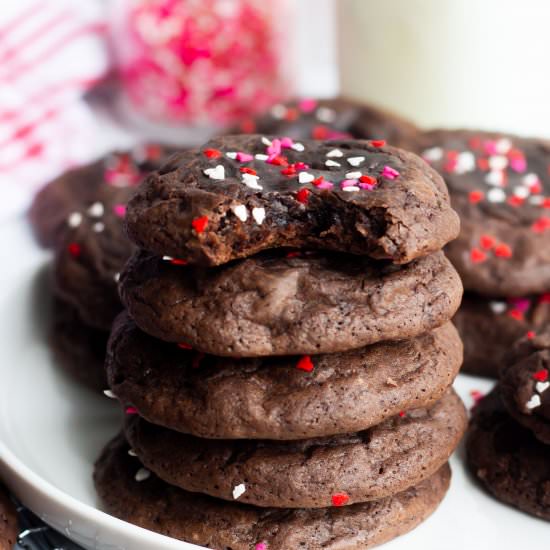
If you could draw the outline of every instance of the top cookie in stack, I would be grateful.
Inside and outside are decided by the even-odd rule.
[[[324,142],[252,135],[217,138],[199,149],[178,154],[147,179],[127,207],[127,233],[139,247],[120,277],[121,298],[128,311],[117,318],[108,347],[107,368],[110,388],[127,410],[124,434],[136,459],[128,459],[128,445],[120,438],[107,447],[96,467],[95,485],[110,512],[145,527],[213,548],[366,548],[410,530],[434,510],[450,483],[447,461],[466,427],[464,408],[450,387],[462,360],[461,342],[450,322],[462,297],[460,279],[440,249],[458,233],[458,222],[441,177],[415,156],[377,141],[335,140]],[[150,513],[162,499],[162,512]]]
[[[461,217],[461,234],[446,248],[450,259],[461,275],[467,294],[456,320],[465,344],[465,371],[496,377],[510,343],[532,331],[538,331],[550,318],[550,213],[550,141],[489,132],[457,130],[438,130],[425,133],[419,141],[424,143],[422,155],[444,178],[449,188],[453,206]]]

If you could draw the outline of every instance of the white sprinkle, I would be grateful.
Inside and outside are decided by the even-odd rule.
[[[538,175],[534,173],[527,173],[522,179],[522,183],[527,186],[530,187],[540,184],[540,179]]]
[[[99,217],[103,216],[104,212],[104,207],[102,203],[100,202],[95,202],[89,207],[87,211],[90,216],[98,218]]]
[[[501,138],[496,142],[495,147],[495,148],[498,153],[503,155],[509,152],[512,146],[512,144],[510,140],[505,138]]]
[[[132,449],[129,449],[128,451],[128,455],[133,457],[137,457],[137,453]]]
[[[550,382],[546,381],[547,382],[540,382],[540,381],[536,383],[535,388],[537,392],[541,394],[545,392],[550,386]]]
[[[533,395],[532,395],[529,401],[525,405],[528,410],[531,410],[541,406],[541,399],[539,395],[535,394]]]
[[[274,118],[279,119],[280,119],[284,118],[287,112],[287,108],[284,105],[280,104],[275,104],[271,109],[271,114]]]
[[[345,174],[346,179],[357,179],[361,177],[362,175],[363,174],[359,171],[354,171],[356,172],[349,172]]]
[[[515,186],[513,192],[516,197],[517,197],[525,199],[526,198],[531,194],[531,192],[529,188],[525,186]]]
[[[272,145],[272,141],[267,138],[268,137],[262,136],[261,141],[264,145],[268,146]]]
[[[360,163],[364,161],[366,157],[362,156],[358,156],[360,157],[351,157],[347,159],[347,162],[352,166],[356,167],[360,165]]]
[[[113,280],[117,283],[119,282],[120,277],[120,273],[118,272],[116,272],[113,276]]]
[[[359,187],[355,186],[348,186],[343,188],[340,190],[347,192],[352,192],[359,191],[360,189]]]
[[[502,189],[498,188],[493,188],[488,191],[487,195],[487,199],[489,202],[496,203],[504,202],[506,199],[506,195],[505,193]]]
[[[240,204],[232,207],[232,210],[237,217],[238,218],[243,222],[247,221],[248,215],[248,211],[245,205]]]
[[[235,160],[237,157],[237,152],[227,152],[226,155],[229,158],[233,160]]]
[[[343,157],[343,153],[341,150],[337,149],[332,149],[332,150],[326,153],[326,157],[338,158]]]
[[[263,188],[262,186],[258,184],[259,176],[247,173],[243,173],[241,174],[242,180],[242,182],[248,187],[255,190],[262,190]]]
[[[326,123],[330,123],[334,121],[336,117],[336,112],[332,109],[325,107],[319,107],[316,112],[316,115],[317,119],[321,121]]]
[[[504,313],[507,309],[507,305],[506,302],[498,301],[491,301],[490,303],[489,301],[489,306],[492,312],[496,314],[500,314]]]
[[[494,155],[496,156],[491,156],[489,159],[489,167],[493,170],[504,170],[508,165],[508,158],[504,156],[498,155]]]
[[[72,213],[71,213],[67,220],[67,224],[71,227],[74,228],[78,227],[81,223],[83,218],[81,213],[79,212],[74,212]]]
[[[504,176],[503,172],[499,171],[491,171],[486,175],[485,180],[487,184],[494,186],[503,186],[504,182]]]
[[[162,260],[166,261],[170,261],[174,259],[173,258],[172,256],[164,255],[163,257],[162,255]]]
[[[441,160],[443,156],[443,149],[439,147],[434,147],[424,151],[421,156],[426,160],[430,162],[433,162]]]
[[[529,198],[529,203],[534,205],[538,206],[542,205],[545,199],[544,198],[542,195],[531,195]]]
[[[467,151],[459,154],[457,158],[457,162],[455,168],[455,172],[458,174],[464,174],[475,170],[476,164],[475,156],[471,152]]]
[[[221,180],[225,179],[225,170],[223,165],[220,164],[213,168],[209,168],[204,170],[204,174],[208,176],[211,179],[217,180]]]
[[[95,222],[97,223],[93,224],[92,228],[94,232],[99,233],[105,230],[105,226],[103,222]]]
[[[264,154],[256,154],[255,157],[255,159],[262,161],[266,161],[269,157],[268,155]]]
[[[262,224],[265,218],[265,209],[261,207],[256,207],[252,209],[252,216],[258,225]]]
[[[236,500],[240,498],[246,491],[246,489],[245,484],[242,483],[234,487],[232,494],[234,499]]]
[[[144,468],[140,468],[136,473],[135,475],[135,479],[137,482],[141,482],[146,480],[150,477],[151,473],[148,469]]]
[[[294,143],[291,147],[294,151],[301,152],[303,152],[305,149],[304,145],[301,143]]]
[[[336,167],[340,167],[341,165],[341,164],[330,159],[325,162],[325,165],[330,167],[332,166]]]
[[[299,172],[298,179],[299,183],[305,184],[310,182],[314,180],[315,178],[316,177],[312,174],[307,172],[301,171],[303,172]]]
[[[111,399],[117,399],[116,395],[109,389],[107,389],[103,391],[103,392],[105,396]]]

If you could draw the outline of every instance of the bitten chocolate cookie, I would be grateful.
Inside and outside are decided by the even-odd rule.
[[[124,203],[117,204],[96,202],[88,210],[87,214],[80,219],[78,225],[67,230],[56,251],[54,266],[54,282],[56,293],[78,310],[79,315],[85,323],[97,329],[108,331],[115,317],[122,309],[117,289],[119,274],[135,248],[125,235],[123,229]]]
[[[269,138],[252,135],[222,137],[211,141],[203,147],[176,155],[160,170],[150,175],[129,204],[126,221],[129,236],[140,247],[160,255],[171,255],[191,263],[211,266],[246,257],[266,249],[289,246],[341,251],[395,262],[401,264],[438,250],[459,233],[458,215],[450,208],[448,193],[440,176],[412,153],[368,141],[295,141],[289,138]]]
[[[211,497],[190,493],[166,484],[142,468],[136,459],[128,456],[128,446],[121,437],[109,444],[97,462],[94,477],[96,488],[107,512],[126,521],[171,537],[215,549],[250,550],[265,548],[272,550],[285,550],[303,548],[310,550],[363,550],[388,541],[411,530],[428,517],[437,507],[447,491],[450,480],[450,470],[447,464],[429,479],[399,494],[377,501],[349,506],[307,510],[293,509],[256,508],[240,503],[220,501]],[[342,504],[342,495],[335,495],[334,504]]]
[[[466,441],[467,461],[471,471],[496,498],[510,505],[543,519],[550,520],[550,447],[537,440],[530,431],[521,426],[510,417],[502,402],[498,388],[481,400],[475,409]]]
[[[517,344],[516,349],[510,354],[509,363],[505,365],[501,371],[501,381],[500,385],[503,401],[510,415],[521,424],[532,431],[537,438],[544,443],[550,444],[550,380],[549,376],[550,366],[550,328],[546,331],[529,339],[527,338]]]
[[[17,513],[14,505],[10,499],[5,488],[0,484],[0,550],[12,550],[15,544],[19,530],[18,525]]]
[[[491,133],[464,131],[434,131],[424,135],[427,145],[422,156],[442,174],[449,188],[453,205],[461,219],[460,237],[447,247],[448,256],[461,275],[465,289],[491,296],[524,296],[529,294],[547,292],[550,288],[550,177],[550,142]]]
[[[358,139],[381,139],[396,147],[412,150],[417,147],[419,130],[413,123],[392,113],[367,104],[340,98],[327,100],[307,99],[298,100],[283,104],[276,104],[263,116],[253,119],[245,119],[236,127],[230,129],[227,134],[253,133],[258,134],[287,136],[293,139],[311,139],[324,140],[353,138]]]
[[[511,298],[493,299],[470,293],[466,293],[459,309],[453,320],[460,334],[464,344],[464,362],[462,370],[467,373],[494,378],[498,378],[500,370],[504,363],[504,358],[512,343],[532,332],[538,330],[550,321],[550,295],[533,296],[524,298]]]
[[[28,215],[37,240],[44,246],[51,247],[57,243],[67,227],[71,226],[79,217],[84,215],[87,208],[97,201],[116,203],[120,190],[136,186],[146,174],[159,167],[173,150],[157,145],[138,146],[132,152],[122,153],[113,153],[94,163],[71,170],[48,184],[35,196]],[[127,193],[122,190],[122,195],[127,197]]]
[[[345,495],[347,505],[389,497],[419,483],[439,470],[447,461],[459,442],[467,426],[466,412],[460,398],[450,389],[442,399],[428,409],[417,409],[397,416],[367,430],[358,433],[295,441],[245,440],[205,440],[147,423],[137,415],[127,415],[125,433],[129,443],[143,464],[166,482],[192,492],[198,492],[226,500],[233,500],[264,507],[303,508],[320,508],[330,506],[334,494]]]
[[[358,348],[381,341],[410,338],[442,325],[452,317],[459,305],[462,289],[458,275],[441,251],[403,266],[373,261],[367,258],[348,255],[311,253],[302,257],[280,251],[267,253],[213,269],[199,269],[175,264],[139,250],[128,263],[121,277],[121,297],[131,316],[142,330],[159,339],[190,345],[197,350],[215,355],[240,357],[255,356],[330,353]]]
[[[58,364],[75,379],[91,389],[101,391],[107,388],[106,372],[104,366],[106,349],[109,332],[98,330],[83,323],[75,309],[62,300],[56,299],[54,303],[53,319],[51,335],[51,346]]]
[[[114,323],[106,359],[111,389],[123,404],[136,408],[150,422],[200,437],[230,439],[239,438],[254,439],[258,438],[292,440],[365,430],[404,410],[429,406],[441,397],[459,371],[462,355],[462,346],[455,328],[450,324],[418,337],[401,342],[376,344],[358,350],[326,355],[241,359],[219,358],[180,348],[175,344],[162,342],[144,334],[124,312]]]

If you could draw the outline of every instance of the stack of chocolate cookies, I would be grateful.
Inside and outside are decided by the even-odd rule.
[[[51,343],[58,364],[78,380],[90,388],[103,391],[106,387],[104,364],[106,345],[113,320],[122,309],[117,289],[119,273],[135,248],[123,232],[123,220],[127,202],[144,176],[160,166],[168,153],[167,149],[156,145],[138,146],[131,152],[111,154],[90,165],[72,170],[47,185],[34,199],[29,215],[36,236],[41,245],[54,248],[53,277],[54,309],[52,318]]]
[[[550,327],[539,334],[524,338],[518,341],[507,356],[500,372],[500,381],[492,392],[481,401],[475,409],[467,440],[467,459],[471,471],[496,498],[530,514],[550,521]]]
[[[461,217],[461,234],[446,248],[449,258],[460,274],[466,290],[466,295],[455,321],[465,345],[464,371],[497,378],[506,353],[513,342],[529,333],[536,333],[550,321],[550,142],[490,132],[439,130],[425,133],[420,140],[423,158],[442,174],[449,188],[452,204]]]
[[[450,321],[461,299],[461,280],[440,249],[458,234],[458,220],[441,177],[417,157],[378,141],[306,141],[253,135],[224,137],[175,156],[141,186],[126,210],[127,233],[138,248],[120,276],[120,293],[127,310],[116,319],[109,342],[107,360],[109,387],[126,411],[124,433],[107,446],[96,464],[95,485],[109,513],[163,534],[216,549],[367,548],[413,529],[435,509],[447,490],[451,474],[447,462],[467,425],[463,404],[450,387],[463,359],[460,339]]]

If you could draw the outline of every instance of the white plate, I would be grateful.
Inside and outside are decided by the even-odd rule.
[[[133,526],[99,511],[91,479],[93,462],[103,444],[117,431],[119,420],[117,406],[111,400],[94,395],[78,387],[57,371],[48,351],[46,336],[49,297],[45,269],[49,256],[35,246],[23,219],[3,226],[0,235],[0,333],[2,337],[0,356],[0,474],[21,500],[48,523],[88,549],[166,550],[199,548]],[[549,524],[532,518],[496,502],[478,488],[466,474],[460,450],[453,459],[453,481],[448,495],[435,514],[417,529],[385,546],[389,550],[454,550],[495,548],[515,550],[528,544],[531,550],[548,549]],[[485,392],[491,386],[488,381],[461,375],[456,385],[466,402],[471,403],[469,391],[474,388]]]

